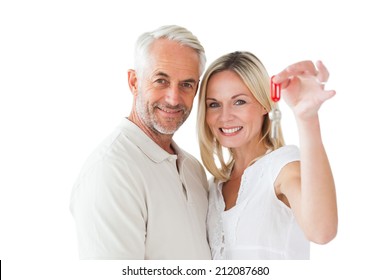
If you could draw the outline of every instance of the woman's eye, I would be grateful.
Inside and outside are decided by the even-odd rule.
[[[247,103],[243,100],[238,100],[233,104],[238,105],[242,105]]]
[[[208,105],[209,108],[215,108],[219,107],[219,104],[216,102],[210,102]]]

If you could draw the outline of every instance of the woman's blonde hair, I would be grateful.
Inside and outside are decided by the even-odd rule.
[[[225,161],[224,154],[224,149],[212,133],[206,122],[206,92],[208,83],[211,77],[215,74],[224,71],[232,71],[238,75],[249,89],[257,101],[269,112],[274,108],[277,108],[277,104],[271,101],[270,94],[270,78],[265,68],[261,62],[256,56],[249,52],[234,52],[225,55],[214,61],[207,69],[203,77],[200,88],[197,121],[198,137],[200,148],[201,158],[206,168],[216,179],[225,181],[229,179],[231,169],[234,163],[233,152],[228,148],[229,158]],[[268,114],[264,115],[263,126],[261,130],[262,137],[260,141],[263,141],[266,148],[270,150],[274,150],[284,145],[284,141],[280,125],[277,139],[272,139],[270,134],[271,124]],[[215,163],[218,159],[219,164]]]

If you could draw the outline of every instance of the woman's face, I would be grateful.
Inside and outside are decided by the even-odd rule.
[[[206,90],[206,122],[214,135],[222,146],[235,149],[257,147],[261,138],[261,130],[263,123],[264,116],[267,112],[254,97],[239,76],[233,71],[226,70],[215,74],[210,78]]]

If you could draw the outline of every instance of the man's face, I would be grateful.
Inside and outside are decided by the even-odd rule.
[[[137,115],[148,129],[161,134],[172,134],[182,125],[189,115],[191,111],[194,98],[197,90],[199,79],[199,61],[197,53],[189,47],[182,46],[175,42],[164,39],[160,39],[155,42],[151,46],[149,59],[143,67],[143,72],[138,74],[138,91],[135,102]]]

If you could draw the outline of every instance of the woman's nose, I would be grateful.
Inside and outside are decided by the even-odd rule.
[[[232,120],[234,116],[232,110],[229,106],[223,106],[219,117],[220,119],[220,121],[224,121],[224,122]]]

